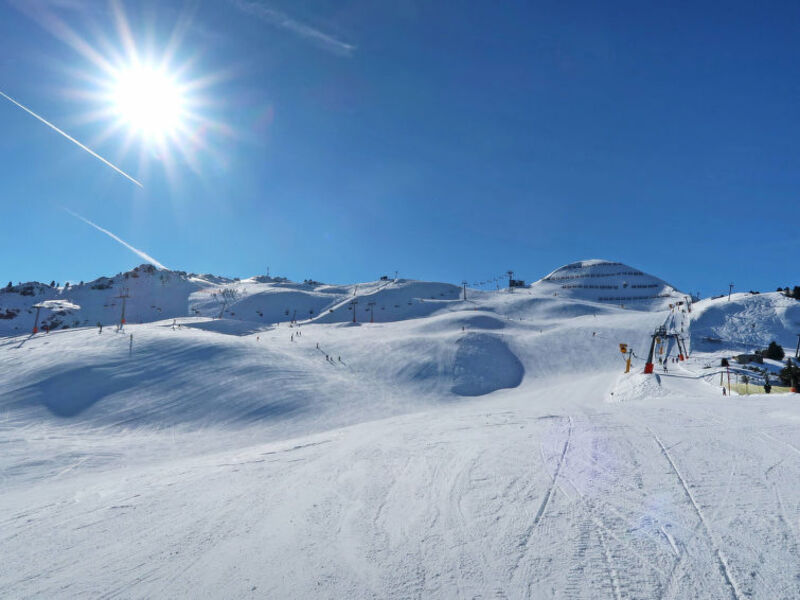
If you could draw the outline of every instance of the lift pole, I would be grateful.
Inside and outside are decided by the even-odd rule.
[[[122,299],[122,305],[120,322],[117,331],[122,330],[126,322],[125,317],[126,304],[126,300],[130,297],[128,293],[128,289],[126,287],[116,298]]]
[[[654,371],[654,366],[653,362],[654,356],[654,351],[657,340],[660,341],[668,337],[668,336],[665,326],[661,326],[656,329],[652,335],[652,339],[647,359],[644,370],[644,374],[652,374]]]
[[[42,307],[37,305],[36,307],[36,311],[35,322],[32,330],[32,334],[34,334],[38,333],[38,322],[41,308]]]
[[[351,322],[355,323],[357,322],[356,317],[356,307],[358,303],[358,299],[353,299],[350,303],[351,306],[353,311],[353,321]]]
[[[730,283],[729,286],[729,294],[728,301],[730,301],[732,290],[734,286],[734,283]]]
[[[371,300],[368,304],[371,316],[370,321],[370,323],[374,323],[374,308],[375,302]]]
[[[463,294],[463,300],[466,300],[467,298],[467,294],[466,290],[467,282],[466,280],[462,280]]]
[[[795,358],[798,359],[800,359],[800,334],[797,334],[798,340],[798,344],[797,346]]]

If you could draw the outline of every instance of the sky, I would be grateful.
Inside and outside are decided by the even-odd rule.
[[[92,2],[80,0],[0,0],[0,90],[108,161],[128,178],[6,99],[0,98],[0,281],[80,281],[113,274],[145,262],[130,246],[173,269],[244,277],[263,273],[330,282],[366,281],[387,275],[461,283],[483,281],[510,270],[530,282],[569,262],[592,257],[620,261],[660,277],[684,291],[709,295],[736,290],[769,290],[799,283],[800,185],[800,4],[793,2],[466,2],[340,0],[326,1],[221,0],[214,2]],[[159,68],[182,89],[182,122],[168,131],[143,131],[120,115],[120,85],[134,65]]]

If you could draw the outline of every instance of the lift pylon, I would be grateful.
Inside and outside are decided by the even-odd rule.
[[[664,343],[670,338],[674,339],[678,348],[678,359],[682,361],[689,357],[686,348],[685,343],[679,333],[668,333],[665,326],[659,326],[651,336],[652,338],[651,344],[644,370],[644,374],[650,374],[654,372],[654,353],[657,344]]]

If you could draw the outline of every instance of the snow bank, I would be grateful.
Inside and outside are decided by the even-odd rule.
[[[662,384],[661,376],[657,374],[646,375],[640,372],[622,373],[607,394],[607,401],[612,402],[620,402],[639,401],[649,399],[662,397],[668,394],[666,389]]]

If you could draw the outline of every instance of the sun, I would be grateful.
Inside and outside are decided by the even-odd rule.
[[[193,36],[193,10],[180,14],[170,33],[168,21],[160,22],[158,27],[148,19],[129,21],[121,2],[111,2],[111,11],[107,14],[114,26],[98,26],[96,40],[85,39],[70,30],[64,40],[87,61],[85,65],[63,65],[75,78],[76,86],[64,90],[67,95],[85,103],[83,111],[75,117],[75,121],[94,127],[96,133],[89,140],[92,146],[101,147],[113,140],[118,143],[117,160],[138,153],[139,171],[146,171],[158,163],[171,185],[179,185],[179,173],[185,168],[202,175],[209,163],[218,168],[227,164],[225,156],[217,145],[237,136],[238,132],[222,119],[228,96],[216,87],[233,76],[234,68],[224,67],[209,71],[208,57]]]
[[[183,125],[186,114],[186,100],[180,84],[176,79],[163,70],[144,66],[137,66],[119,70],[116,74],[112,85],[111,98],[114,112],[117,118],[133,131],[147,138],[167,137],[180,129]]]

